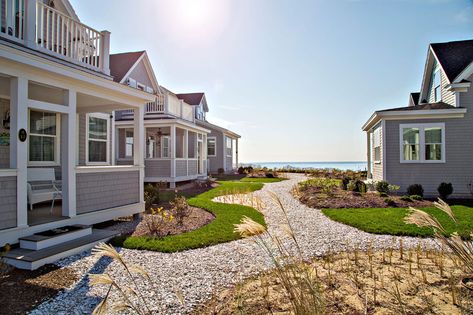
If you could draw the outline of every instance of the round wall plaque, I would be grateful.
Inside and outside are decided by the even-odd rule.
[[[18,133],[19,140],[22,142],[25,142],[27,138],[27,133],[25,129],[20,129]]]

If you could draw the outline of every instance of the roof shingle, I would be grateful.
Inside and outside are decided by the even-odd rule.
[[[190,93],[176,94],[177,97],[185,102],[190,105],[199,105],[204,95],[204,93],[200,92],[198,93]]]
[[[450,82],[453,82],[456,77],[473,61],[473,40],[464,40],[460,41],[456,41],[441,43],[436,43],[430,44],[437,57],[448,78]]]
[[[117,82],[121,82],[123,78],[140,57],[146,52],[144,51],[140,51],[136,52],[132,52],[113,54],[110,55],[110,71],[114,81]]]

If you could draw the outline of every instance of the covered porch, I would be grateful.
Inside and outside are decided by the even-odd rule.
[[[144,152],[145,156],[144,162],[145,168],[145,174],[144,181],[153,183],[162,182],[168,183],[171,188],[175,187],[176,182],[188,181],[207,177],[207,136],[208,130],[179,120],[159,121],[145,121],[145,148]],[[133,132],[128,122],[116,122],[116,150],[117,164],[122,165],[130,164],[133,157]]]
[[[107,87],[59,77],[49,76],[31,69],[21,69],[0,57],[0,154],[0,215],[0,245],[17,242],[20,237],[70,224],[92,224],[143,211],[144,152],[144,130],[143,125],[144,103],[153,97],[143,92],[135,92],[126,87],[113,90],[118,85],[102,78],[103,83],[112,85]],[[114,127],[113,110],[132,109],[135,117],[132,126],[135,136],[134,157],[130,165],[115,165],[112,153],[114,149],[112,131]]]

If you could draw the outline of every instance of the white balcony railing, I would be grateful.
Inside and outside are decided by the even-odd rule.
[[[194,122],[194,107],[186,103],[174,96],[165,94],[161,94],[156,96],[156,100],[152,102],[147,103],[145,107],[145,114],[168,114],[189,121]],[[121,110],[120,113],[122,118],[132,118],[134,113],[133,110]]]
[[[23,44],[28,47],[88,68],[109,74],[109,53],[110,33],[106,31],[100,32],[84,24],[45,4],[40,0],[0,0],[0,36]]]

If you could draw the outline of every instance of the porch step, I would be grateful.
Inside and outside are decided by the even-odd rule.
[[[101,242],[105,242],[118,235],[116,231],[93,229],[91,234],[69,241],[64,242],[53,246],[38,250],[33,250],[20,248],[14,249],[4,255],[3,260],[7,263],[19,269],[34,270],[46,264],[52,263],[58,260],[84,251],[92,248],[97,244]]]
[[[92,234],[92,227],[85,225],[71,225],[34,234],[30,236],[20,238],[20,248],[24,249],[35,250],[40,250],[82,237]]]

